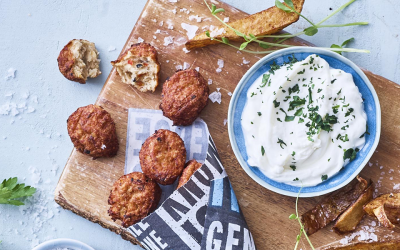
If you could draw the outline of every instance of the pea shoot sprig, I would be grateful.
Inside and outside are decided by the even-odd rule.
[[[203,0],[213,16],[226,27],[233,31],[238,36],[242,37],[245,41],[239,46],[230,43],[229,39],[225,37],[219,39],[211,36],[210,32],[206,30],[205,34],[211,39],[227,45],[244,52],[256,54],[269,54],[278,50],[272,50],[269,48],[276,47],[283,48],[296,47],[292,45],[284,44],[282,43],[290,38],[296,37],[302,35],[313,36],[318,33],[320,28],[345,27],[350,26],[367,25],[369,22],[357,22],[342,24],[322,25],[330,18],[357,0],[351,0],[336,10],[318,23],[314,23],[296,10],[293,4],[292,0],[284,0],[285,4],[281,3],[279,0],[275,0],[275,6],[287,13],[296,13],[307,21],[311,25],[302,31],[294,34],[288,34],[288,33],[272,35],[266,35],[256,36],[252,34],[247,35],[236,29],[221,19],[217,14],[226,11],[222,8],[217,8],[215,4],[208,5],[207,0]],[[333,51],[340,54],[343,52],[352,52],[367,53],[371,52],[368,50],[349,48],[343,48],[347,43],[355,39],[351,38],[343,43],[341,46],[333,45],[330,47],[322,47],[320,48]],[[257,51],[246,49],[247,45],[254,42],[257,43],[262,48],[267,50]],[[274,42],[269,42],[260,40],[264,38],[274,38]]]
[[[312,250],[315,250],[306,232],[305,231],[304,227],[298,214],[298,202],[302,187],[301,187],[298,193],[295,206],[296,214],[291,214],[289,217],[289,219],[298,221],[300,225],[300,231],[296,238],[296,243],[294,249],[295,250],[297,249],[301,238],[301,236],[303,233],[308,242]]]

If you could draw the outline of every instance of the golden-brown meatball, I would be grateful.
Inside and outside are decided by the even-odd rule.
[[[180,176],[178,184],[177,189],[184,185],[190,178],[203,164],[200,163],[193,159],[187,162],[181,176]]]
[[[147,43],[137,43],[139,44],[134,44],[124,53],[116,60],[110,63],[115,67],[123,82],[134,86],[142,92],[150,91],[154,92],[158,84],[158,74],[160,70],[160,65],[157,58],[157,52],[154,47]]]
[[[173,121],[173,125],[179,125],[186,126],[192,124],[207,104],[208,103],[209,89],[208,85],[204,78],[196,70],[192,69],[190,70],[178,71],[165,82],[163,86],[160,108],[163,112],[163,115],[167,117]]]
[[[73,39],[62,49],[57,59],[60,72],[68,79],[72,81],[78,82],[82,84],[86,83],[87,77],[94,78],[101,74],[99,67],[100,61],[98,58],[98,52],[96,48],[94,43],[81,39]]]
[[[116,155],[119,147],[118,139],[117,139],[115,123],[108,112],[101,107],[96,105],[90,105],[79,108],[68,118],[67,123],[68,133],[74,146],[78,151],[94,158],[105,157],[111,157]]]
[[[114,221],[118,220],[122,221],[121,226],[128,227],[138,222],[156,209],[161,197],[162,190],[161,189],[156,182],[147,177],[142,172],[133,172],[119,178],[114,184],[110,193],[108,204],[111,205],[108,213]]]
[[[146,139],[139,153],[140,163],[143,173],[150,178],[163,185],[168,185],[173,183],[181,174],[184,168],[186,157],[186,151],[184,143],[177,133],[168,130],[158,129],[153,135]]]

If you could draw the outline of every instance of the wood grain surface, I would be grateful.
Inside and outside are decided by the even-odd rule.
[[[142,93],[132,87],[122,83],[115,69],[112,70],[96,102],[109,112],[115,121],[120,145],[120,149],[116,157],[93,160],[89,157],[73,150],[61,176],[55,191],[55,201],[63,207],[120,235],[125,239],[137,244],[136,239],[117,223],[113,222],[107,214],[108,206],[107,201],[112,184],[124,173],[124,169],[128,108],[143,108],[158,109],[163,81],[177,70],[177,66],[188,62],[191,68],[199,67],[201,74],[207,79],[212,79],[210,94],[218,89],[222,95],[222,104],[210,102],[201,115],[206,122],[217,147],[223,164],[229,176],[258,249],[290,249],[294,246],[299,229],[298,223],[287,218],[294,212],[295,198],[279,195],[264,188],[248,177],[237,161],[230,146],[227,128],[224,124],[227,114],[230,97],[229,92],[233,92],[242,75],[261,57],[254,54],[238,53],[235,49],[219,44],[185,53],[183,49],[187,38],[186,32],[181,26],[181,22],[198,26],[200,32],[204,26],[218,25],[218,21],[213,19],[202,0],[181,0],[176,3],[171,3],[167,0],[148,0],[121,53],[140,38],[156,47],[159,53],[159,60],[161,65],[160,85],[154,93]],[[395,184],[400,182],[400,168],[398,159],[400,155],[400,86],[384,78],[364,70],[375,88],[380,100],[382,112],[382,133],[380,143],[370,162],[360,174],[364,177],[371,178],[376,184],[374,195],[395,192]],[[345,236],[337,236],[331,229],[331,225],[310,237],[316,247],[338,241]],[[227,11],[220,16],[226,16],[233,20],[247,16],[247,14],[226,4],[213,0],[213,2]],[[400,230],[390,230],[374,227],[379,240],[398,239]],[[322,197],[302,198],[299,202],[299,213],[304,212],[314,206]],[[301,46],[310,45],[302,39],[294,38],[286,43]],[[365,217],[357,231],[372,223],[373,219]],[[216,72],[218,59],[224,60],[224,66],[221,73]],[[172,36],[174,43],[164,46],[164,38]],[[192,15],[202,16],[202,22],[188,19]],[[302,240],[299,248],[308,249],[307,241]],[[167,28],[173,24],[173,29]]]

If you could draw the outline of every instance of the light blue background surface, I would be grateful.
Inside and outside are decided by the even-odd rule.
[[[45,1],[0,0],[0,110],[6,105],[20,106],[18,115],[0,115],[0,179],[16,176],[27,183],[38,188],[37,194],[27,201],[28,206],[17,207],[0,205],[0,240],[3,240],[0,249],[28,249],[45,240],[56,238],[71,238],[83,241],[98,250],[119,249],[139,249],[113,233],[70,212],[57,207],[53,199],[53,192],[63,168],[73,147],[66,130],[66,120],[71,113],[81,106],[94,103],[111,69],[110,61],[115,59],[130,33],[145,3],[145,0],[117,1],[63,1],[59,0]],[[358,21],[367,21],[371,23],[368,27],[356,27],[325,29],[314,37],[306,37],[307,40],[319,46],[329,46],[333,43],[339,43],[354,36],[356,40],[351,46],[372,50],[370,54],[347,54],[349,58],[359,65],[396,82],[400,82],[400,38],[399,7],[395,0],[358,0],[351,7],[330,20],[329,23],[340,23]],[[58,71],[56,59],[59,52],[66,43],[73,38],[82,38],[95,42],[100,54],[102,75],[84,85],[67,81]],[[335,9],[348,0],[332,1],[306,0],[303,15],[318,21],[331,12],[329,8]],[[254,13],[273,5],[274,0],[227,0],[225,1],[247,12]],[[299,21],[286,31],[295,32],[306,27],[305,21]],[[5,77],[10,66],[17,69],[16,78],[6,81]],[[109,52],[108,46],[114,46],[118,50]]]

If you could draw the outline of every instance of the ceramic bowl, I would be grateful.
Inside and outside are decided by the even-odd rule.
[[[381,111],[379,101],[376,93],[371,83],[361,69],[348,59],[334,52],[322,49],[309,47],[293,47],[291,48],[283,49],[266,56],[253,65],[241,79],[234,92],[231,99],[228,111],[228,129],[231,145],[234,153],[242,167],[252,179],[264,187],[279,194],[296,197],[299,192],[300,188],[283,183],[277,182],[265,176],[259,168],[247,164],[248,155],[247,157],[245,142],[240,121],[247,98],[247,91],[257,78],[266,72],[270,69],[270,65],[274,62],[279,65],[289,61],[289,57],[295,56],[299,60],[303,60],[311,54],[316,54],[326,60],[332,68],[340,69],[348,73],[352,74],[354,81],[364,99],[364,108],[367,115],[368,132],[365,145],[357,154],[356,159],[351,162],[341,171],[327,180],[315,186],[306,187],[302,188],[300,197],[312,197],[322,195],[336,190],[344,186],[356,177],[368,162],[375,150],[379,142],[381,127]]]
[[[70,239],[60,238],[62,239],[55,239],[44,242],[32,249],[33,250],[53,250],[59,248],[63,249],[66,248],[73,250],[94,250],[94,249],[86,244],[76,240]]]

